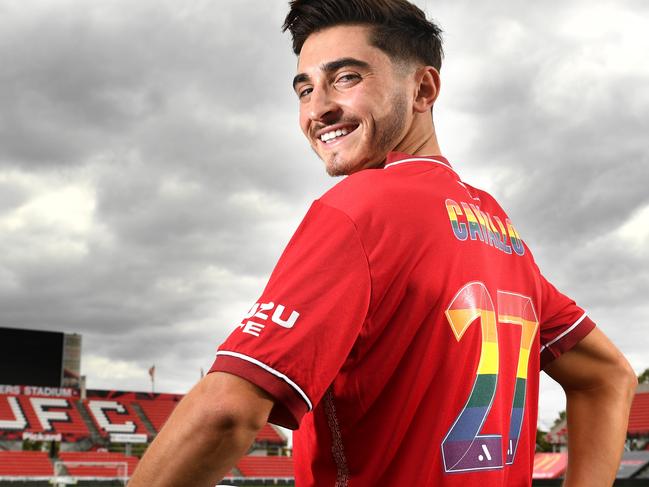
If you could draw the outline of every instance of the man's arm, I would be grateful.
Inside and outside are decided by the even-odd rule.
[[[128,485],[132,487],[187,487],[213,486],[229,472],[239,458],[247,452],[257,433],[266,423],[273,404],[269,395],[248,381],[227,373],[215,372],[206,376],[183,398],[146,452]]]
[[[629,411],[637,383],[636,375],[622,354],[601,331],[596,328],[572,349],[559,357],[548,365],[545,371],[564,388],[567,399],[568,446],[568,466],[564,487],[583,486],[595,487],[612,486],[620,462],[627,430]]]

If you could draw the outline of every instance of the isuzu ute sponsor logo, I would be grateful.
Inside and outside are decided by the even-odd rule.
[[[247,333],[258,337],[262,331],[266,326],[265,322],[270,318],[272,322],[284,328],[290,329],[294,326],[300,315],[298,311],[292,310],[289,315],[284,305],[276,304],[272,301],[267,303],[256,303],[245,316],[239,326],[243,333]]]

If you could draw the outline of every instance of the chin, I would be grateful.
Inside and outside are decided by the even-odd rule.
[[[323,160],[327,174],[332,177],[347,176],[349,173],[346,166],[342,166],[338,164],[331,162],[332,161]]]
[[[334,154],[326,158],[321,157],[325,164],[326,171],[328,175],[334,177],[341,176],[345,176],[357,171],[360,167],[360,161],[350,161],[338,155]]]

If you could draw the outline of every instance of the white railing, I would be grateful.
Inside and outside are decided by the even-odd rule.
[[[58,486],[65,487],[63,486],[76,484],[78,479],[89,480],[99,480],[114,479],[121,480],[125,486],[129,478],[128,471],[128,462],[102,461],[56,461],[54,464],[54,474],[50,482]],[[66,467],[98,467],[111,468],[115,470],[115,476],[103,476],[99,477],[90,475],[69,475],[65,473]]]

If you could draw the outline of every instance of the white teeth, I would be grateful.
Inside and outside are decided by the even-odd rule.
[[[332,131],[326,133],[321,135],[320,138],[323,142],[326,142],[335,138],[341,136],[347,135],[350,132],[345,128],[341,129],[339,129]]]

